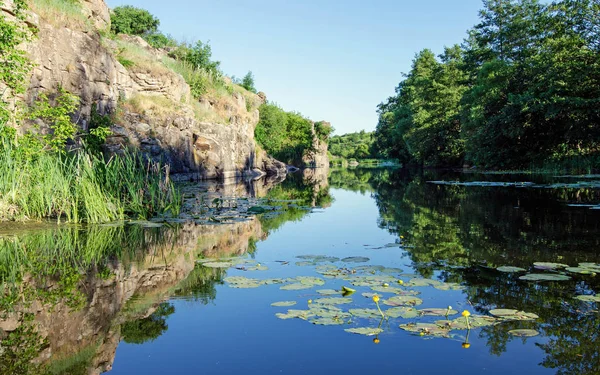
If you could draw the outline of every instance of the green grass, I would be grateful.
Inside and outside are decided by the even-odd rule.
[[[232,95],[234,90],[233,85],[226,83],[221,76],[212,73],[201,69],[196,69],[190,64],[184,61],[180,61],[166,57],[163,60],[164,65],[168,68],[181,75],[190,87],[193,96],[197,99],[206,94],[209,94],[218,98]]]
[[[107,160],[101,156],[96,156],[83,151],[79,151],[65,155],[48,152],[40,152],[32,157],[25,155],[17,144],[6,138],[0,138],[0,220],[39,220],[47,217],[68,222],[87,222],[91,223],[108,222],[128,218],[143,219],[168,211],[178,214],[182,198],[170,180],[168,170],[155,163],[145,161],[139,154],[128,152],[121,156],[114,156]]]
[[[31,0],[30,3],[31,8],[34,12],[53,25],[59,27],[66,27],[78,30],[90,30],[92,27],[91,23],[83,13],[81,5],[78,0]]]

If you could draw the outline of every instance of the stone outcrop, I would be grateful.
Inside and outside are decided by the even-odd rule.
[[[139,37],[121,36],[115,41],[101,36],[98,31],[72,29],[52,24],[32,12],[28,18],[31,27],[38,29],[37,36],[26,48],[34,64],[28,92],[24,100],[31,105],[41,92],[54,92],[60,87],[80,97],[81,108],[74,118],[83,129],[87,130],[93,107],[100,114],[112,114],[114,118],[113,135],[107,140],[107,152],[117,153],[134,146],[152,160],[170,163],[172,173],[195,173],[198,177],[223,179],[236,176],[286,175],[285,165],[267,156],[254,141],[254,131],[259,119],[258,107],[265,98],[238,88],[228,94],[208,94],[198,101],[192,98],[190,88],[182,77],[164,65],[165,51],[154,49]],[[86,0],[81,2],[83,12],[99,31],[110,28],[110,12],[103,0]],[[122,65],[126,61],[121,54],[130,46],[134,54],[142,53],[141,62],[127,63],[127,68]],[[11,1],[2,6],[2,12],[10,17]]]
[[[312,123],[311,129],[313,137],[313,148],[304,154],[303,159],[304,166],[312,168],[329,168],[328,148],[328,144],[326,139],[322,139],[317,133],[315,129],[315,123]],[[324,121],[320,121],[321,126],[331,127],[330,123]]]

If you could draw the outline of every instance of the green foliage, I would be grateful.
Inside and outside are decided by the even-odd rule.
[[[172,37],[164,34],[160,32],[154,32],[148,33],[143,35],[143,38],[153,47],[158,49],[167,48],[172,48],[178,46],[178,42]]]
[[[136,320],[127,322],[121,325],[121,332],[124,342],[132,344],[141,344],[155,340],[168,330],[168,326],[166,323],[166,318],[175,312],[175,307],[167,303],[161,303],[153,314],[146,318]]]
[[[314,128],[315,126],[315,132],[319,140],[326,142],[334,131],[334,129],[331,125],[331,124],[325,121],[320,121],[315,123]]]
[[[19,48],[21,44],[30,40],[32,36],[24,21],[27,8],[26,2],[22,0],[14,1],[13,10],[15,17],[15,21],[11,21],[6,17],[0,17],[0,83],[6,86],[6,90],[4,90],[0,96],[0,125],[16,121],[14,106],[14,101],[11,102],[10,98],[25,92],[28,81],[28,75],[32,65],[25,52]]]
[[[111,15],[111,31],[116,34],[123,33],[121,34],[138,35],[151,34],[157,32],[160,21],[145,9],[138,8],[128,5],[124,6],[120,6],[113,9]]]
[[[255,87],[254,77],[251,71],[249,71],[243,78],[240,85],[250,92],[257,93],[257,89]]]
[[[346,159],[353,158],[358,160],[377,157],[374,147],[375,138],[373,132],[360,131],[355,133],[350,133],[338,136],[333,136],[329,141],[329,151],[333,158],[339,158]]]
[[[275,104],[269,103],[265,103],[259,108],[260,116],[260,120],[255,130],[255,137],[258,143],[271,155],[277,159],[288,164],[301,164],[302,158],[306,152],[312,149],[312,124],[310,120],[297,113],[285,111]]]
[[[579,158],[594,162],[600,153],[600,84],[597,78],[600,73],[600,45],[598,38],[600,4],[591,0],[565,0],[543,5],[537,0],[486,1],[480,14],[481,20],[470,32],[462,47],[447,48],[438,61],[430,51],[425,50],[416,56],[411,70],[397,88],[395,95],[379,106],[379,121],[376,133],[376,144],[380,153],[403,161],[432,166],[457,166],[464,162],[487,168],[515,169],[527,168]]]
[[[112,126],[113,122],[109,115],[100,115],[94,105],[92,108],[90,121],[88,127],[89,131],[85,138],[85,145],[91,153],[100,153],[105,142],[108,136],[112,134],[110,127]]]
[[[49,127],[52,132],[44,137],[44,143],[54,152],[65,153],[65,145],[68,140],[72,140],[77,132],[77,126],[71,119],[71,117],[79,107],[79,98],[76,96],[67,92],[60,87],[52,105],[46,93],[40,94],[31,110],[30,119],[39,119],[45,122]]]
[[[220,63],[219,61],[212,61],[212,50],[209,44],[197,41],[195,45],[182,46],[183,51],[179,51],[183,55],[180,59],[191,65],[194,70],[204,71],[217,76],[221,74],[219,69]]]

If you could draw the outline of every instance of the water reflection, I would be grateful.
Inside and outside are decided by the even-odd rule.
[[[437,277],[447,282],[457,282],[467,286],[466,292],[468,301],[482,314],[494,307],[508,307],[524,311],[538,311],[541,323],[517,324],[487,327],[481,331],[491,354],[498,355],[506,351],[508,341],[519,340],[508,334],[507,328],[534,328],[550,339],[538,346],[547,354],[542,365],[556,370],[558,374],[600,374],[600,355],[597,349],[600,344],[598,312],[595,305],[577,301],[573,297],[579,294],[591,294],[600,290],[600,283],[597,277],[574,275],[572,281],[537,284],[518,280],[518,275],[502,273],[496,270],[497,266],[509,265],[530,268],[534,262],[545,261],[576,265],[581,262],[598,262],[598,249],[600,245],[600,212],[581,207],[571,207],[567,203],[580,202],[594,204],[600,203],[600,192],[596,189],[531,189],[452,186],[431,184],[426,181],[445,179],[518,181],[535,179],[540,183],[553,181],[547,176],[458,175],[450,173],[442,176],[433,172],[412,172],[404,170],[333,170],[330,180],[333,186],[370,193],[374,197],[380,212],[380,227],[396,235],[406,250],[416,271],[424,277]]]
[[[198,257],[225,257],[252,254],[256,249],[256,243],[287,221],[301,219],[308,210],[296,208],[324,205],[329,201],[326,180],[313,180],[314,176],[299,176],[277,186],[282,181],[264,180],[220,184],[186,185],[185,189],[190,201],[204,193],[212,196],[265,198],[269,205],[284,199],[294,200],[294,206],[271,217],[262,216],[226,225],[202,225],[191,219],[182,224],[148,228],[137,225],[57,226],[49,223],[32,225],[14,224],[0,226],[0,374],[75,374],[102,373],[111,369],[119,342],[141,344],[153,341],[168,330],[166,319],[177,311],[167,300],[171,298],[183,298],[206,305],[216,297],[216,285],[222,284],[225,270],[208,268],[195,264]]]

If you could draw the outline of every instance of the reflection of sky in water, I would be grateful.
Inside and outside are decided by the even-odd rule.
[[[442,373],[447,374],[505,374],[509,373],[552,374],[553,370],[538,366],[545,354],[533,344],[547,341],[541,337],[526,340],[514,339],[508,343],[506,352],[499,356],[490,355],[484,338],[479,337],[481,330],[474,330],[470,336],[471,349],[462,349],[460,341],[445,339],[423,339],[399,330],[396,319],[387,326],[379,345],[373,345],[372,338],[345,333],[342,326],[317,326],[298,319],[280,320],[275,317],[275,312],[285,312],[287,308],[270,307],[271,302],[296,299],[299,304],[291,308],[306,309],[308,299],[316,299],[314,289],[340,288],[344,281],[327,279],[326,286],[300,291],[285,291],[274,285],[251,289],[233,289],[225,285],[217,286],[217,298],[207,306],[184,299],[172,300],[176,312],[167,319],[169,330],[155,341],[140,345],[120,343],[111,374],[147,374],[180,373],[225,374],[239,373],[260,374],[282,373],[287,374],[344,374],[385,373],[420,374]],[[259,244],[255,259],[270,268],[264,272],[248,272],[229,270],[226,274],[260,278],[315,275],[314,267],[298,267],[294,265],[296,254],[325,254],[339,257],[364,256],[371,258],[369,263],[401,268],[411,274],[410,261],[401,248],[368,249],[396,241],[397,237],[378,227],[379,211],[369,193],[364,195],[338,189],[331,189],[335,200],[332,206],[321,212],[311,214],[300,221],[287,223]],[[425,302],[417,308],[454,306],[458,311],[468,307],[462,291],[441,291],[431,288],[413,288],[424,292],[419,296]],[[357,292],[353,297],[363,307],[375,308]],[[277,260],[291,261],[289,265],[280,265]],[[369,288],[356,288],[365,292]],[[372,320],[371,327],[379,323]]]

